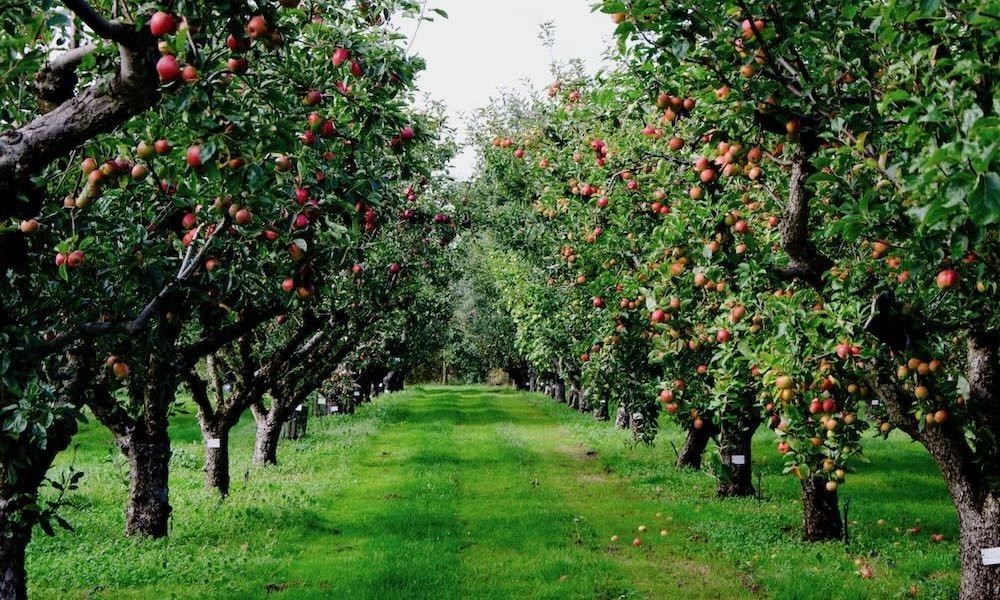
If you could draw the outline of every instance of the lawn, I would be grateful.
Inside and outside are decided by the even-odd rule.
[[[763,499],[716,501],[713,480],[708,474],[676,470],[672,445],[682,441],[679,431],[667,427],[653,447],[630,445],[627,434],[540,396],[482,387],[423,387],[379,399],[352,416],[313,420],[305,440],[281,443],[278,468],[249,469],[254,427],[245,419],[233,434],[233,492],[223,503],[203,488],[201,436],[192,414],[177,415],[171,430],[175,450],[171,478],[173,524],[170,539],[140,542],[121,538],[128,471],[105,431],[89,425],[77,439],[78,448],[61,456],[56,471],[72,463],[87,474],[64,515],[76,528],[50,539],[38,533],[30,548],[28,570],[33,598],[483,598],[907,598],[913,585],[922,599],[955,597],[958,583],[957,522],[940,477],[923,449],[899,437],[869,441],[865,449],[872,462],[849,477],[842,496],[850,501],[850,542],[809,545],[798,541],[801,515],[796,481],[785,474],[767,431],[759,435],[753,463],[762,476]],[[862,580],[855,562],[861,556],[875,576]],[[944,533],[945,543],[930,542],[930,533]],[[919,535],[905,531],[919,525]]]

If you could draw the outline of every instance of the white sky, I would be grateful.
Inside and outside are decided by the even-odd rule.
[[[512,88],[540,94],[551,82],[551,54],[539,38],[542,22],[554,23],[555,46],[553,52],[556,62],[563,63],[575,59],[582,59],[591,75],[600,68],[604,51],[609,46],[614,27],[608,15],[591,12],[592,0],[428,0],[428,14],[436,19],[432,22],[423,22],[418,31],[411,51],[427,60],[427,69],[419,77],[417,82],[420,93],[445,102],[448,107],[450,125],[458,131],[460,142],[464,137],[466,126],[463,114],[471,115],[476,109],[487,105],[498,89]],[[468,148],[454,162],[450,173],[458,179],[467,179],[474,173],[475,153]],[[430,13],[431,8],[443,9],[450,16],[446,20]],[[412,36],[413,26],[408,23],[405,32]]]

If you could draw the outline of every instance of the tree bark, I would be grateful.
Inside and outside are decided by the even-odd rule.
[[[689,428],[686,440],[678,456],[677,463],[678,468],[687,468],[700,470],[702,465],[702,456],[712,436],[712,429],[706,426],[701,429]]]
[[[169,528],[169,518],[172,510],[169,504],[169,464],[171,452],[169,439],[165,429],[153,437],[137,432],[118,442],[129,459],[130,475],[130,486],[128,502],[126,510],[126,536],[159,538],[167,536]]]
[[[206,442],[204,471],[206,475],[205,485],[207,489],[216,489],[223,498],[229,495],[231,480],[229,454],[229,436],[230,430],[227,425],[223,424],[208,428],[202,426],[203,437]]]
[[[751,418],[749,423],[739,425],[731,424],[722,426],[720,440],[720,451],[724,473],[717,488],[717,494],[721,497],[740,497],[753,496],[755,492],[752,482],[751,449],[753,436],[760,423],[760,418]]]
[[[31,536],[31,528],[20,525],[11,524],[4,532],[0,532],[0,600],[27,600],[27,595],[25,560],[25,552]],[[9,523],[11,515],[8,515],[4,504],[0,500],[0,523]]]
[[[277,464],[277,448],[280,437],[282,424],[287,419],[287,415],[278,415],[276,411],[267,411],[261,407],[254,407],[254,415],[257,419],[257,426],[253,459],[253,465],[260,466]]]
[[[960,549],[962,568],[960,595],[961,600],[992,600],[1000,597],[1000,565],[983,565],[982,549],[1000,547],[1000,499],[995,493],[989,493],[984,502],[979,505],[969,502],[957,504],[960,529]]]
[[[630,425],[630,416],[629,411],[624,402],[620,402],[616,414],[615,423],[615,427],[621,429],[628,429]]]
[[[593,416],[596,421],[607,421],[610,419],[609,410],[609,404],[606,398],[602,397],[597,403],[593,412]]]
[[[831,492],[826,489],[827,478],[812,476],[801,481],[803,510],[803,540],[811,542],[834,540],[840,539],[843,534],[843,525],[839,509],[837,491]]]

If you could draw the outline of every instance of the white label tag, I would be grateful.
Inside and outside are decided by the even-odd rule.
[[[295,412],[302,412],[303,410],[303,404],[302,406],[301,404],[297,406],[295,410],[297,411]]]
[[[880,404],[880,400],[876,399],[873,399],[871,403],[872,406],[879,406]]]
[[[217,449],[221,448],[221,439],[217,438],[210,438],[206,440],[207,448],[213,449]]]
[[[339,406],[331,406],[330,408],[331,412],[335,412],[333,413],[339,412]]]
[[[328,400],[324,397],[320,396],[317,400],[317,404],[320,405],[326,405]]]
[[[1000,564],[1000,547],[996,547],[992,548],[987,548],[981,549],[982,560],[984,565],[988,566]]]
[[[361,395],[360,392],[361,391],[354,391],[353,395],[355,396],[353,397],[359,397]]]
[[[734,455],[731,457],[732,465],[746,465],[746,459],[745,455]]]

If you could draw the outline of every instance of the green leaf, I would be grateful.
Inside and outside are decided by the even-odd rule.
[[[990,225],[1000,220],[1000,174],[992,171],[982,176],[969,198],[969,213],[970,219],[980,226]]]

